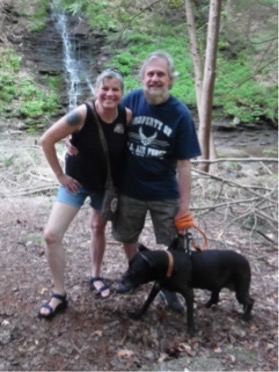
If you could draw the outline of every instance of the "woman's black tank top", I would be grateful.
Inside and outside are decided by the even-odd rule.
[[[78,148],[78,155],[72,156],[66,154],[66,174],[78,180],[85,189],[90,192],[103,193],[104,191],[107,174],[107,168],[104,151],[100,141],[98,129],[95,117],[89,104],[86,102],[87,113],[84,125],[80,132],[72,134],[71,143]],[[118,104],[118,115],[114,121],[110,124],[103,122],[99,116],[98,118],[106,139],[109,154],[112,177],[115,186],[119,186],[124,163],[124,158],[126,150],[127,128],[126,109],[122,106]]]

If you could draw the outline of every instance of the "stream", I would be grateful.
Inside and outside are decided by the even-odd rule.
[[[268,158],[278,157],[278,130],[265,125],[243,126],[235,128],[221,127],[216,127],[213,122],[213,132],[214,140],[217,150],[220,155],[224,154],[228,157],[270,157]]]

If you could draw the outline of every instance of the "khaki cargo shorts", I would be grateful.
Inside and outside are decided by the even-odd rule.
[[[116,219],[113,224],[112,234],[115,239],[123,243],[129,243],[129,244],[138,242],[138,238],[144,227],[146,216],[148,212],[150,213],[157,244],[163,244],[168,246],[172,241],[177,232],[174,224],[174,220],[179,208],[179,199],[159,201],[143,201],[135,199],[122,195],[121,196],[119,202],[119,206]]]

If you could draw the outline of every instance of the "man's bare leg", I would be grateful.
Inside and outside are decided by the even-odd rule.
[[[123,243],[123,248],[125,253],[128,260],[129,261],[135,256],[138,251],[137,247],[137,243],[131,243],[127,244],[128,243],[124,244]]]

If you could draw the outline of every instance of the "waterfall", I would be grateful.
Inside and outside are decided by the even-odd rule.
[[[80,44],[78,39],[71,32],[72,27],[69,27],[69,17],[65,14],[60,5],[60,0],[52,0],[51,4],[52,18],[55,22],[56,28],[61,36],[63,47],[63,63],[65,71],[69,104],[69,108],[70,110],[76,107],[79,103],[79,98],[84,96],[85,92],[92,95],[94,94],[94,90],[89,72],[90,68],[90,58],[82,55]],[[75,29],[78,29],[80,21],[77,16]]]

